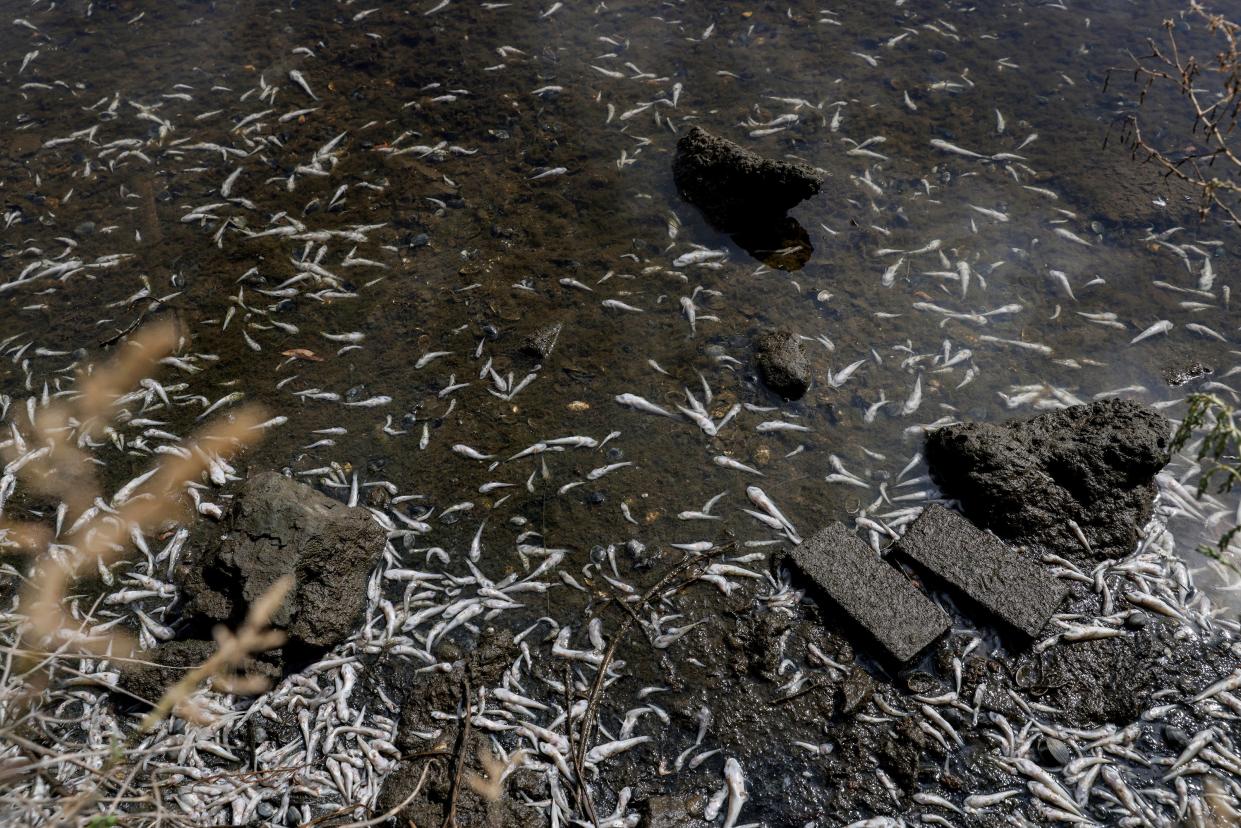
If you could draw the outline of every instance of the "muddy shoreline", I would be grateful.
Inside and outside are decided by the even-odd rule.
[[[388,537],[353,635],[255,703],[212,694],[224,715],[214,729],[169,725],[144,744],[180,760],[151,759],[182,795],[167,807],[193,824],[348,822],[380,814],[434,764],[416,819],[442,819],[456,787],[462,821],[509,825],[589,820],[581,776],[599,824],[723,824],[729,811],[728,760],[744,770],[747,797],[735,824],[801,825],[929,815],[962,824],[1044,823],[1069,806],[1095,821],[1206,819],[1208,783],[1229,789],[1238,712],[1225,694],[1193,699],[1235,668],[1236,576],[1197,553],[1239,514],[1236,496],[1194,498],[1195,464],[1180,456],[1146,483],[1155,507],[1085,499],[1131,521],[1118,535],[1095,530],[1086,507],[1074,519],[1100,556],[1079,555],[1065,525],[1039,535],[1063,560],[1038,561],[1072,592],[1057,616],[1070,630],[1102,625],[1120,635],[1036,647],[1003,638],[955,593],[915,579],[954,620],[948,636],[908,667],[883,665],[813,598],[786,559],[790,531],[747,494],[756,485],[801,537],[837,520],[878,551],[930,504],[951,504],[923,461],[927,430],[960,422],[995,424],[1105,399],[1134,400],[1176,420],[1185,394],[1203,388],[1234,397],[1236,324],[1227,293],[1241,264],[1231,229],[1195,222],[1183,193],[1132,169],[1107,132],[1137,102],[1138,89],[1104,77],[1171,9],[1110,4],[812,9],[770,5],[542,7],[427,2],[415,8],[177,2],[155,8],[121,0],[82,7],[35,5],[0,33],[0,72],[15,94],[0,109],[4,125],[0,379],[5,425],[22,427],[27,405],[72,394],[75,372],[124,348],[116,336],[147,317],[174,313],[189,333],[181,353],[134,399],[106,438],[83,445],[110,494],[195,430],[208,407],[236,392],[287,419],[233,467],[195,489],[207,535],[255,470],[274,470],[368,512]],[[809,165],[823,188],[759,238],[719,231],[678,195],[672,170],[677,141],[696,125],[767,158]],[[80,583],[74,607],[93,623],[174,623],[183,594],[107,602],[117,592],[170,583],[165,533],[103,581]],[[104,689],[55,684],[48,703],[62,713],[34,736],[52,750],[96,752],[134,724]],[[602,651],[628,622],[586,752],[622,738],[651,738],[581,770],[567,766]],[[754,358],[754,339],[770,327],[788,331],[801,349],[808,388],[795,402],[772,391]],[[495,806],[455,782],[443,752],[482,775],[481,748],[528,757]],[[632,616],[619,603],[651,587],[692,549],[712,553],[731,543],[719,565]],[[5,500],[4,517],[53,524],[58,504],[23,484]],[[14,825],[50,819],[37,779],[12,788]],[[1072,800],[1062,804],[1025,761],[1036,763]],[[107,685],[119,669],[97,659],[86,665]],[[1174,130],[1174,101],[1147,104]],[[23,559],[6,556],[9,584],[25,574]],[[90,777],[66,768],[58,782],[70,790]],[[1029,468],[1051,474],[1056,464],[1031,451]],[[1133,676],[1143,680],[1099,684],[1082,676]],[[1171,769],[1191,744],[1201,755]]]

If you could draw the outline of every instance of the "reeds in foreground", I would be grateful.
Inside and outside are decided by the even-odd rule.
[[[132,742],[170,714],[201,721],[205,714],[190,698],[205,681],[214,680],[222,692],[257,693],[267,688],[264,676],[229,677],[250,655],[281,645],[284,636],[266,625],[291,584],[284,578],[250,608],[245,624],[235,633],[217,628],[215,654],[167,690],[126,744],[114,744],[108,755],[66,753],[33,737],[57,682],[83,681],[102,660],[123,663],[142,659],[134,638],[114,625],[90,624],[90,614],[76,618],[69,594],[79,580],[94,576],[112,582],[110,567],[125,555],[133,539],[192,516],[184,496],[187,485],[198,482],[213,462],[225,461],[260,437],[262,413],[258,406],[246,406],[219,417],[173,453],[105,500],[86,448],[105,435],[123,397],[153,375],[160,360],[178,350],[182,337],[174,322],[150,323],[127,340],[111,363],[81,372],[73,394],[61,399],[32,399],[12,417],[0,490],[11,496],[19,481],[31,494],[58,502],[55,524],[16,521],[0,513],[0,536],[10,550],[21,549],[33,559],[14,614],[20,623],[0,683],[0,785],[11,786],[29,775],[69,769],[88,782],[60,799],[53,810],[61,822],[79,820],[109,789],[120,785],[108,810],[114,810],[137,773],[122,774]]]

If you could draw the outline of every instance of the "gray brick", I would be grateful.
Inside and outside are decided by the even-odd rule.
[[[820,530],[792,551],[792,558],[799,569],[825,593],[827,597],[855,623],[866,631],[894,659],[901,662],[910,660],[949,628],[950,620],[944,611],[921,592],[895,568],[876,555],[864,542],[840,523],[836,522]]]
[[[964,593],[1009,626],[1032,638],[1038,635],[1067,594],[1067,589],[1037,563],[1011,549],[994,536],[980,529],[959,513],[936,504],[925,509],[896,545],[896,551]]]

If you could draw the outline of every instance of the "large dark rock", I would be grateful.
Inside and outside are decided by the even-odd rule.
[[[367,578],[382,553],[386,535],[363,508],[350,508],[306,486],[270,471],[250,477],[224,516],[221,534],[200,540],[200,551],[180,569],[180,581],[188,599],[187,611],[198,619],[235,625],[243,620],[249,606],[283,575],[293,575],[294,585],[271,620],[272,626],[287,631],[290,647],[323,649],[338,645],[350,635],[365,605]]]
[[[809,363],[799,338],[788,331],[771,329],[761,332],[755,339],[756,359],[758,367],[764,381],[770,388],[788,399],[800,399],[808,389],[810,381]]]
[[[932,473],[946,494],[958,499],[970,520],[1016,543],[1036,545],[1070,558],[1126,556],[1135,548],[1138,529],[1151,517],[1156,488],[1152,478],[1168,461],[1170,426],[1166,419],[1149,408],[1130,401],[1106,400],[1042,414],[1028,421],[959,424],[935,430],[926,439],[926,457]],[[1088,553],[1069,523],[1075,521],[1091,546]]]
[[[699,127],[694,127],[678,141],[673,167],[674,180],[682,198],[700,208],[710,221],[721,229],[731,231],[779,218],[795,205],[819,192],[822,181],[821,176],[809,165],[766,159],[730,141],[712,135]]]

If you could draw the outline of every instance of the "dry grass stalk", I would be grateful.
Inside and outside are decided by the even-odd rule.
[[[168,522],[186,520],[185,487],[200,479],[214,461],[226,460],[258,438],[262,413],[255,405],[237,409],[198,432],[182,455],[165,455],[162,461],[105,502],[86,448],[107,433],[120,399],[152,375],[160,359],[176,351],[182,339],[175,323],[148,324],[127,341],[114,361],[80,375],[74,397],[37,405],[30,399],[24,418],[14,417],[0,489],[0,536],[7,546],[19,548],[38,558],[36,568],[21,592],[19,609],[25,619],[21,645],[9,651],[24,665],[18,670],[5,669],[5,682],[25,683],[25,694],[6,692],[0,703],[0,742],[18,748],[18,757],[42,756],[8,763],[10,771],[36,773],[38,768],[67,763],[95,778],[95,784],[59,802],[59,819],[69,821],[95,801],[106,784],[120,784],[109,810],[114,810],[136,778],[138,765],[122,780],[113,777],[128,759],[117,744],[96,768],[84,759],[101,759],[98,750],[75,759],[19,736],[18,728],[38,717],[37,707],[59,668],[84,677],[67,662],[93,658],[129,660],[139,650],[131,636],[115,629],[93,633],[65,609],[72,584],[82,577],[97,574],[110,584],[109,566],[127,552],[132,536],[152,533]],[[239,667],[250,655],[283,644],[283,635],[266,625],[291,583],[282,579],[251,607],[245,623],[235,634],[221,628],[216,631],[218,649],[208,661],[188,673],[158,701],[136,736],[150,731],[165,716],[174,713],[197,717],[201,712],[188,701],[200,683]],[[60,500],[55,527],[3,518],[3,503],[19,479],[31,492]],[[260,692],[266,688],[265,678],[243,677],[222,680],[224,692]],[[145,791],[135,799],[147,802]]]
[[[1135,79],[1142,83],[1140,106],[1154,86],[1171,85],[1188,102],[1194,117],[1191,134],[1201,137],[1205,146],[1185,152],[1176,152],[1156,144],[1143,133],[1136,113],[1127,119],[1122,139],[1135,155],[1160,165],[1167,174],[1194,185],[1201,191],[1200,215],[1204,218],[1214,209],[1221,210],[1237,227],[1241,225],[1241,155],[1235,147],[1237,119],[1241,112],[1241,23],[1211,12],[1194,0],[1184,16],[1204,24],[1206,31],[1221,44],[1213,59],[1204,63],[1193,55],[1184,54],[1177,37],[1177,20],[1164,20],[1167,44],[1161,47],[1153,38],[1149,39],[1150,54],[1141,57],[1133,56]]]
[[[207,661],[187,674],[175,685],[168,689],[144,720],[139,730],[149,733],[168,712],[179,711],[188,704],[190,695],[208,678],[222,675],[226,670],[240,665],[251,655],[281,646],[285,641],[285,634],[280,631],[268,629],[268,622],[293,584],[292,576],[286,574],[276,581],[250,608],[244,623],[234,635],[221,625],[214,629],[217,649]],[[267,688],[265,677],[251,676],[230,680],[226,692],[260,693]]]
[[[525,758],[524,751],[519,750],[510,755],[506,761],[500,759],[491,752],[480,747],[478,754],[478,760],[486,775],[485,779],[471,771],[465,773],[465,782],[474,792],[487,801],[498,801],[504,793],[504,783],[508,775],[513,769],[520,767]]]

